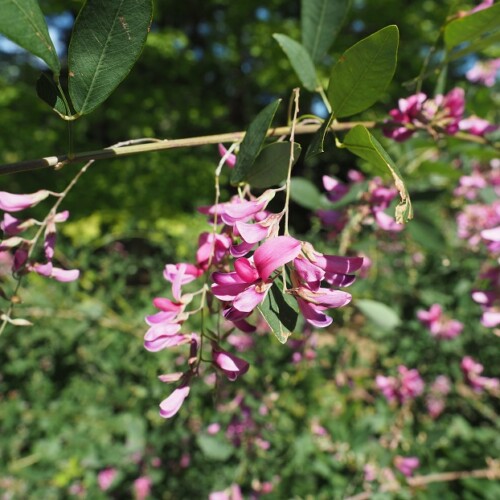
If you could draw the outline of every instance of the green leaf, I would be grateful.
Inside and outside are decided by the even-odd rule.
[[[296,300],[289,294],[284,294],[275,281],[268,292],[264,301],[258,308],[267,323],[279,341],[284,344],[292,333],[297,324],[298,314],[298,305]]]
[[[312,210],[316,210],[322,207],[324,198],[316,186],[310,181],[304,178],[298,177],[291,178],[291,190],[290,195],[292,200],[302,207]]]
[[[361,158],[367,161],[383,175],[389,171],[393,178],[395,186],[400,194],[401,200],[397,206],[395,215],[397,223],[403,223],[414,217],[410,197],[403,179],[399,170],[393,161],[375,137],[362,125],[356,125],[346,136],[342,145]]]
[[[146,41],[152,18],[152,0],[87,0],[76,19],[70,43],[68,55],[69,75],[69,92],[75,110],[80,114],[88,114],[101,104],[108,97],[127,75],[138,58]]]
[[[38,97],[48,104],[52,108],[62,115],[68,115],[70,110],[66,110],[64,102],[62,98],[59,90],[52,79],[48,77],[45,73],[42,73],[38,79],[36,83],[36,89]]]
[[[500,5],[498,3],[488,8],[452,21],[446,25],[444,33],[444,40],[446,48],[449,51],[463,43],[467,43],[472,44],[476,42],[486,35],[496,32],[500,29]]]
[[[234,448],[227,439],[222,436],[214,435],[215,436],[199,433],[196,439],[198,445],[205,456],[210,459],[218,461],[225,461],[234,453]]]
[[[452,51],[445,60],[449,61],[453,61],[473,52],[479,52],[483,51],[486,52],[486,50],[491,48],[497,46],[500,41],[500,30],[499,32],[495,32],[480,38],[468,44],[462,49]]]
[[[261,150],[274,116],[281,100],[278,100],[263,108],[250,124],[243,140],[241,144],[235,167],[232,172],[231,177],[231,184],[236,185],[242,182],[246,178],[249,171]]]
[[[350,0],[302,0],[301,5],[301,17],[302,43],[311,56],[313,61],[317,62],[327,53],[337,36],[349,10],[351,2]]]
[[[333,119],[333,114],[331,114],[323,123],[316,133],[315,133],[309,146],[306,153],[306,159],[308,159],[324,152],[324,144],[325,138],[331,123]]]
[[[53,72],[57,78],[60,72],[60,63],[52,41],[49,35],[48,28],[43,14],[36,0],[0,0],[0,33],[31,53],[41,58]]]
[[[397,26],[390,25],[362,40],[344,52],[332,70],[328,91],[328,98],[336,118],[344,117],[356,114],[368,108],[375,103],[390,83],[395,72],[399,39],[399,32]]]
[[[365,299],[358,299],[355,304],[358,308],[369,320],[382,329],[386,331],[392,330],[401,324],[401,321],[397,313],[391,308],[385,304],[377,301]]]
[[[278,185],[287,178],[288,171],[290,160],[291,146],[290,142],[275,142],[263,148],[250,168],[247,172],[246,176],[243,180],[247,183],[256,188],[266,188]],[[293,166],[299,158],[301,151],[301,147],[299,143],[294,143],[294,155]]]
[[[315,67],[306,49],[299,43],[287,36],[282,34],[274,34],[273,36],[287,56],[293,68],[300,80],[303,86],[308,90],[315,91],[320,85],[317,79]]]

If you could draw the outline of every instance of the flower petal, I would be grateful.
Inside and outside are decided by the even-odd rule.
[[[255,251],[254,256],[254,262],[260,276],[263,280],[267,280],[273,271],[291,261],[297,257],[301,250],[301,242],[289,236],[279,236],[268,240]]]

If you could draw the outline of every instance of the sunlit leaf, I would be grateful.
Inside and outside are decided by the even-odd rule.
[[[90,113],[106,99],[127,75],[138,58],[146,41],[152,18],[152,0],[87,0],[76,20],[70,43],[68,56],[69,74],[69,92],[75,110],[80,114]]]
[[[476,43],[483,37],[491,34],[500,30],[500,4],[498,3],[488,8],[460,18],[453,21],[446,25],[444,33],[445,48],[449,51],[463,43],[472,44]]]
[[[274,116],[281,100],[277,100],[265,107],[254,119],[249,126],[244,138],[241,144],[236,164],[231,175],[231,183],[235,185],[243,182],[261,150]]]
[[[278,185],[287,178],[290,161],[291,146],[290,142],[275,142],[263,148],[253,164],[247,172],[244,182],[245,182],[256,188],[266,188]],[[299,143],[294,143],[294,155],[293,166],[297,161],[301,152],[301,147]]]
[[[56,77],[60,74],[60,63],[52,41],[49,35],[48,28],[43,14],[36,0],[0,0],[0,34],[4,35],[17,44],[43,60],[53,72]]]
[[[303,46],[299,43],[285,35],[281,34],[274,34],[273,36],[287,56],[292,66],[303,86],[308,90],[313,91],[319,86],[314,65],[309,54]]]
[[[369,320],[382,329],[387,331],[392,330],[401,324],[401,321],[397,313],[389,306],[381,302],[365,299],[357,299],[355,305]]]
[[[413,217],[413,211],[409,194],[400,172],[398,168],[379,142],[363,125],[356,125],[346,136],[342,145],[358,156],[371,164],[379,172],[384,175],[389,171],[393,179],[395,186],[400,194],[401,200],[396,209],[395,218],[398,223],[402,223],[406,222]]]
[[[324,198],[316,186],[312,182],[307,179],[299,177],[294,177],[291,181],[291,194],[290,192],[291,199],[299,205],[310,210],[316,210],[321,208]]]
[[[397,59],[397,53],[399,41],[399,32],[397,26],[391,25],[373,34],[357,43],[344,52],[332,70],[328,91],[328,98],[336,118],[349,116],[360,112],[368,108],[378,100],[391,81],[395,71]]]
[[[263,303],[259,306],[259,310],[280,343],[284,344],[292,333],[296,326],[298,315],[298,306],[296,301],[290,294],[284,294],[277,284],[274,283],[268,293]]]
[[[336,38],[344,21],[351,4],[351,0],[302,0],[301,5],[301,19],[302,41],[303,45],[309,53],[314,62],[319,61],[327,52]]]

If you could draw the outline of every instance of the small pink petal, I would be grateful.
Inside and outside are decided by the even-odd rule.
[[[236,156],[233,154],[229,154],[225,161],[229,168],[234,168],[234,167],[236,163]],[[221,144],[218,144],[218,150],[221,157],[225,156],[228,150]]]
[[[12,194],[4,191],[0,191],[0,210],[3,210],[7,212],[14,212],[23,210],[34,206],[49,196],[51,193],[46,190],[41,190],[31,194]]]
[[[263,280],[267,280],[272,273],[278,268],[291,261],[297,257],[301,250],[301,242],[289,236],[279,236],[268,240],[257,249],[254,254],[254,262],[260,276]]]
[[[160,404],[160,416],[164,418],[170,418],[174,416],[179,410],[190,391],[190,386],[183,386],[174,390],[171,395],[164,400]]]

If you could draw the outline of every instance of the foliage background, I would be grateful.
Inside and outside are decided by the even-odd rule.
[[[395,454],[419,456],[422,473],[485,468],[487,459],[500,459],[498,398],[473,394],[463,384],[458,362],[466,353],[480,360],[489,376],[500,376],[497,338],[479,325],[480,310],[469,297],[483,257],[462,248],[455,235],[453,190],[458,176],[429,175],[425,168],[406,172],[416,205],[416,218],[399,239],[366,231],[356,245],[375,262],[370,275],[353,286],[352,296],[389,303],[400,324],[389,329],[366,318],[354,305],[337,315],[334,327],[304,344],[281,346],[264,331],[257,335],[255,348],[244,354],[253,367],[243,381],[222,384],[215,397],[208,382],[196,384],[182,412],[171,422],[158,418],[156,404],[170,391],[155,378],[175,366],[176,354],[151,355],[142,348],[143,317],[151,312],[150,299],[166,290],[161,274],[164,263],[193,259],[197,234],[206,224],[193,210],[213,199],[213,171],[219,157],[214,146],[138,156],[95,164],[65,203],[72,217],[62,228],[67,265],[85,270],[80,281],[69,286],[31,277],[20,310],[37,322],[31,329],[8,329],[0,339],[0,490],[5,498],[66,498],[83,489],[87,498],[122,498],[131,495],[131,482],[145,473],[153,479],[152,498],[200,498],[237,482],[248,496],[262,494],[262,483],[271,482],[274,488],[267,498],[342,498],[363,490],[363,466],[368,463],[390,467]],[[142,56],[128,78],[99,110],[76,123],[76,150],[93,150],[127,139],[145,137],[178,138],[242,130],[263,106],[276,97],[287,99],[297,79],[271,34],[278,31],[299,38],[299,2],[271,1],[156,1],[154,24]],[[361,118],[381,117],[410,91],[400,84],[418,75],[423,58],[447,15],[472,4],[448,1],[374,2],[357,0],[321,76],[326,80],[329,66],[344,49],[385,25],[396,23],[402,35],[396,77],[382,100]],[[65,152],[66,126],[35,96],[34,85],[41,68],[24,53],[0,51],[0,159],[4,163]],[[390,407],[374,387],[374,375],[391,373],[401,363],[418,369],[427,382],[443,372],[455,382],[445,413],[436,421],[427,416],[422,399],[403,412]],[[386,144],[403,168],[432,146],[440,153],[440,163],[461,160],[465,168],[473,158],[488,157],[483,148],[459,145],[450,139],[446,144],[419,139],[403,145]],[[467,327],[459,338],[447,343],[436,343],[416,320],[415,312],[435,302],[439,302]],[[438,484],[413,495],[423,498],[500,498],[500,487],[492,481],[471,479]],[[17,192],[63,188],[75,173],[73,166],[59,172],[39,171],[2,178],[2,190]],[[343,176],[356,162],[350,154],[332,149],[310,165],[299,164],[296,171],[319,184],[324,173]],[[40,2],[63,46],[69,38],[71,23],[82,2],[46,1]],[[499,97],[486,88],[467,86],[467,111],[494,121]],[[324,240],[324,248],[335,254],[338,242],[326,239],[312,216],[296,205],[291,219],[296,231]],[[448,69],[446,88],[464,84],[464,72],[474,59],[459,60]],[[97,487],[97,472],[115,466],[121,473],[111,491],[104,493]],[[244,407],[245,429],[236,445],[224,434],[241,417],[239,407]],[[300,111],[321,110],[315,97],[302,90]],[[313,348],[317,359],[293,362],[293,352]],[[384,445],[384,439],[400,433],[397,450]],[[218,421],[223,430],[214,436],[207,433],[207,425]],[[432,75],[423,87],[431,95],[438,82]],[[416,252],[425,256],[418,265],[412,257]],[[315,426],[322,425],[328,433],[319,436]],[[284,106],[276,122],[285,121]]]

